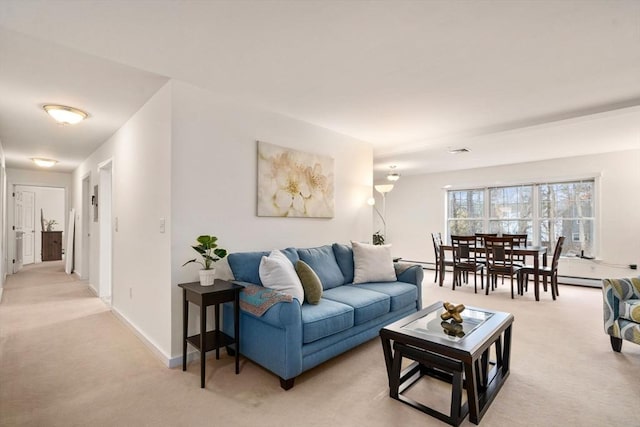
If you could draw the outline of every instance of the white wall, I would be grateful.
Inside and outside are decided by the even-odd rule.
[[[11,228],[14,224],[14,208],[13,199],[11,195],[14,190],[15,185],[23,185],[41,187],[55,187],[64,189],[64,212],[68,212],[70,208],[70,194],[72,190],[73,175],[70,173],[64,173],[49,171],[43,171],[20,169],[6,168],[7,178],[7,227],[8,231],[7,236],[7,265],[8,269],[7,273],[11,274],[13,270],[12,265],[15,249],[15,236]],[[64,224],[64,230],[68,230],[67,223],[66,213],[59,224]],[[39,230],[39,210],[36,214],[36,230]],[[66,245],[66,237],[63,241],[63,245]]]
[[[170,220],[170,193],[171,97],[171,83],[162,88],[119,130],[83,163],[74,173],[74,201],[79,229],[76,235],[76,254],[82,254],[82,221],[80,217],[82,210],[82,179],[90,173],[92,193],[99,180],[98,165],[112,158],[112,201],[113,223],[110,227],[113,233],[112,309],[126,320],[167,358],[170,352],[171,330],[171,311],[170,296],[171,284],[170,233],[159,234],[157,224],[157,218],[164,217]],[[90,284],[98,294],[100,226],[91,218]],[[114,231],[117,220],[119,231]]]
[[[393,253],[406,259],[433,262],[434,256],[430,233],[442,232],[444,237],[446,211],[444,186],[469,187],[583,177],[600,175],[598,196],[599,218],[599,230],[597,248],[597,257],[600,263],[579,259],[561,259],[560,275],[592,278],[619,277],[638,275],[638,271],[603,265],[603,263],[622,264],[640,263],[640,222],[637,218],[640,211],[640,150],[627,151],[485,168],[402,177],[387,198],[387,218],[389,242],[393,244]]]
[[[2,299],[3,288],[7,273],[7,252],[8,247],[7,240],[7,232],[8,228],[7,223],[7,187],[6,183],[7,179],[6,174],[5,156],[2,144],[0,143],[0,303]]]
[[[215,101],[215,95],[187,84],[174,81],[172,163],[172,226],[172,276],[173,324],[172,356],[181,355],[182,295],[177,283],[197,280],[197,265],[180,266],[195,255],[190,247],[200,233],[218,235],[220,245],[231,252],[283,248],[291,246],[307,247],[352,240],[371,240],[371,208],[365,202],[371,196],[372,174],[372,149],[369,144],[302,122],[261,110]],[[329,156],[335,158],[335,217],[330,219],[256,217],[257,140]]]
[[[112,309],[123,317],[168,360],[180,357],[182,350],[182,294],[176,284],[197,280],[197,266],[180,267],[186,260],[193,257],[191,246],[198,235],[207,233],[217,235],[221,245],[230,251],[263,250],[293,246],[316,246],[336,241],[371,240],[371,209],[365,202],[371,194],[372,174],[372,149],[370,145],[311,125],[257,109],[216,102],[213,94],[181,82],[173,81],[165,86],[111,138],[87,159],[74,173],[73,205],[78,213],[82,212],[82,178],[90,174],[92,188],[98,181],[97,165],[113,158],[113,218],[119,222],[113,241],[113,284]],[[331,219],[308,219],[260,218],[256,216],[257,139],[301,150],[332,156],[335,160],[335,217]],[[91,254],[90,281],[96,292],[99,273],[99,226],[91,220]],[[80,229],[76,235],[76,254],[82,254]],[[160,231],[160,220],[165,220],[165,234]]]

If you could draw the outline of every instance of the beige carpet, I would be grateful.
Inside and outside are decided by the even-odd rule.
[[[88,289],[86,284],[64,274],[61,262],[32,265],[7,280],[0,309],[0,426],[203,426],[216,425],[251,426],[439,426],[445,424],[388,397],[386,373],[379,340],[373,340],[298,377],[294,389],[284,392],[275,376],[243,359],[239,376],[234,374],[232,357],[208,358],[206,389],[199,389],[199,362],[193,361],[186,372],[166,368]],[[425,304],[441,299],[510,312],[515,314],[511,375],[480,424],[484,426],[640,426],[638,407],[640,400],[640,346],[625,342],[621,354],[613,353],[603,329],[600,289],[560,286],[560,300],[553,302],[549,294],[542,294],[542,301],[536,303],[531,294],[511,301],[507,283],[491,296],[475,295],[471,286],[451,291],[448,279],[444,288],[434,286],[432,272],[426,272],[423,296]],[[447,391],[439,381],[420,383],[412,394],[432,405],[446,405]],[[462,425],[473,425],[466,419]]]

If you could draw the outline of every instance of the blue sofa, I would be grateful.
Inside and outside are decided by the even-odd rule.
[[[282,251],[294,265],[300,259],[310,265],[322,282],[323,294],[319,304],[298,303],[295,299],[291,302],[279,302],[272,306],[260,317],[242,309],[240,316],[240,351],[244,356],[279,376],[282,389],[288,390],[293,387],[296,376],[352,348],[377,336],[382,327],[421,309],[421,287],[423,276],[422,267],[415,265],[395,263],[397,281],[356,284],[352,284],[354,276],[354,260],[351,246],[336,244],[304,249],[288,248]],[[268,256],[269,252],[230,253],[228,261],[235,278],[235,283],[261,285],[259,267],[262,256]],[[223,331],[233,337],[233,309],[231,303],[223,306]]]

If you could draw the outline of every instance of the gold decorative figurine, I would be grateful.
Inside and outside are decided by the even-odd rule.
[[[463,319],[460,314],[466,307],[462,304],[454,305],[448,302],[443,302],[443,306],[446,311],[441,314],[441,319],[444,320],[453,319],[454,322],[458,323],[462,323]]]

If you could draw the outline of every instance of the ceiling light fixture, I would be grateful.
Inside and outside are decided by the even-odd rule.
[[[57,160],[40,158],[32,158],[31,160],[38,166],[40,167],[49,168],[53,166],[58,162]]]
[[[43,108],[45,111],[59,123],[63,125],[74,124],[78,123],[88,117],[87,113],[81,110],[71,107],[60,105],[44,105]]]
[[[457,149],[449,149],[448,152],[450,154],[461,154],[470,152],[470,150],[466,148],[461,148]]]
[[[387,179],[388,180],[394,182],[399,180],[400,176],[395,170],[396,166],[395,165],[391,165],[390,168],[390,170],[386,177]]]

